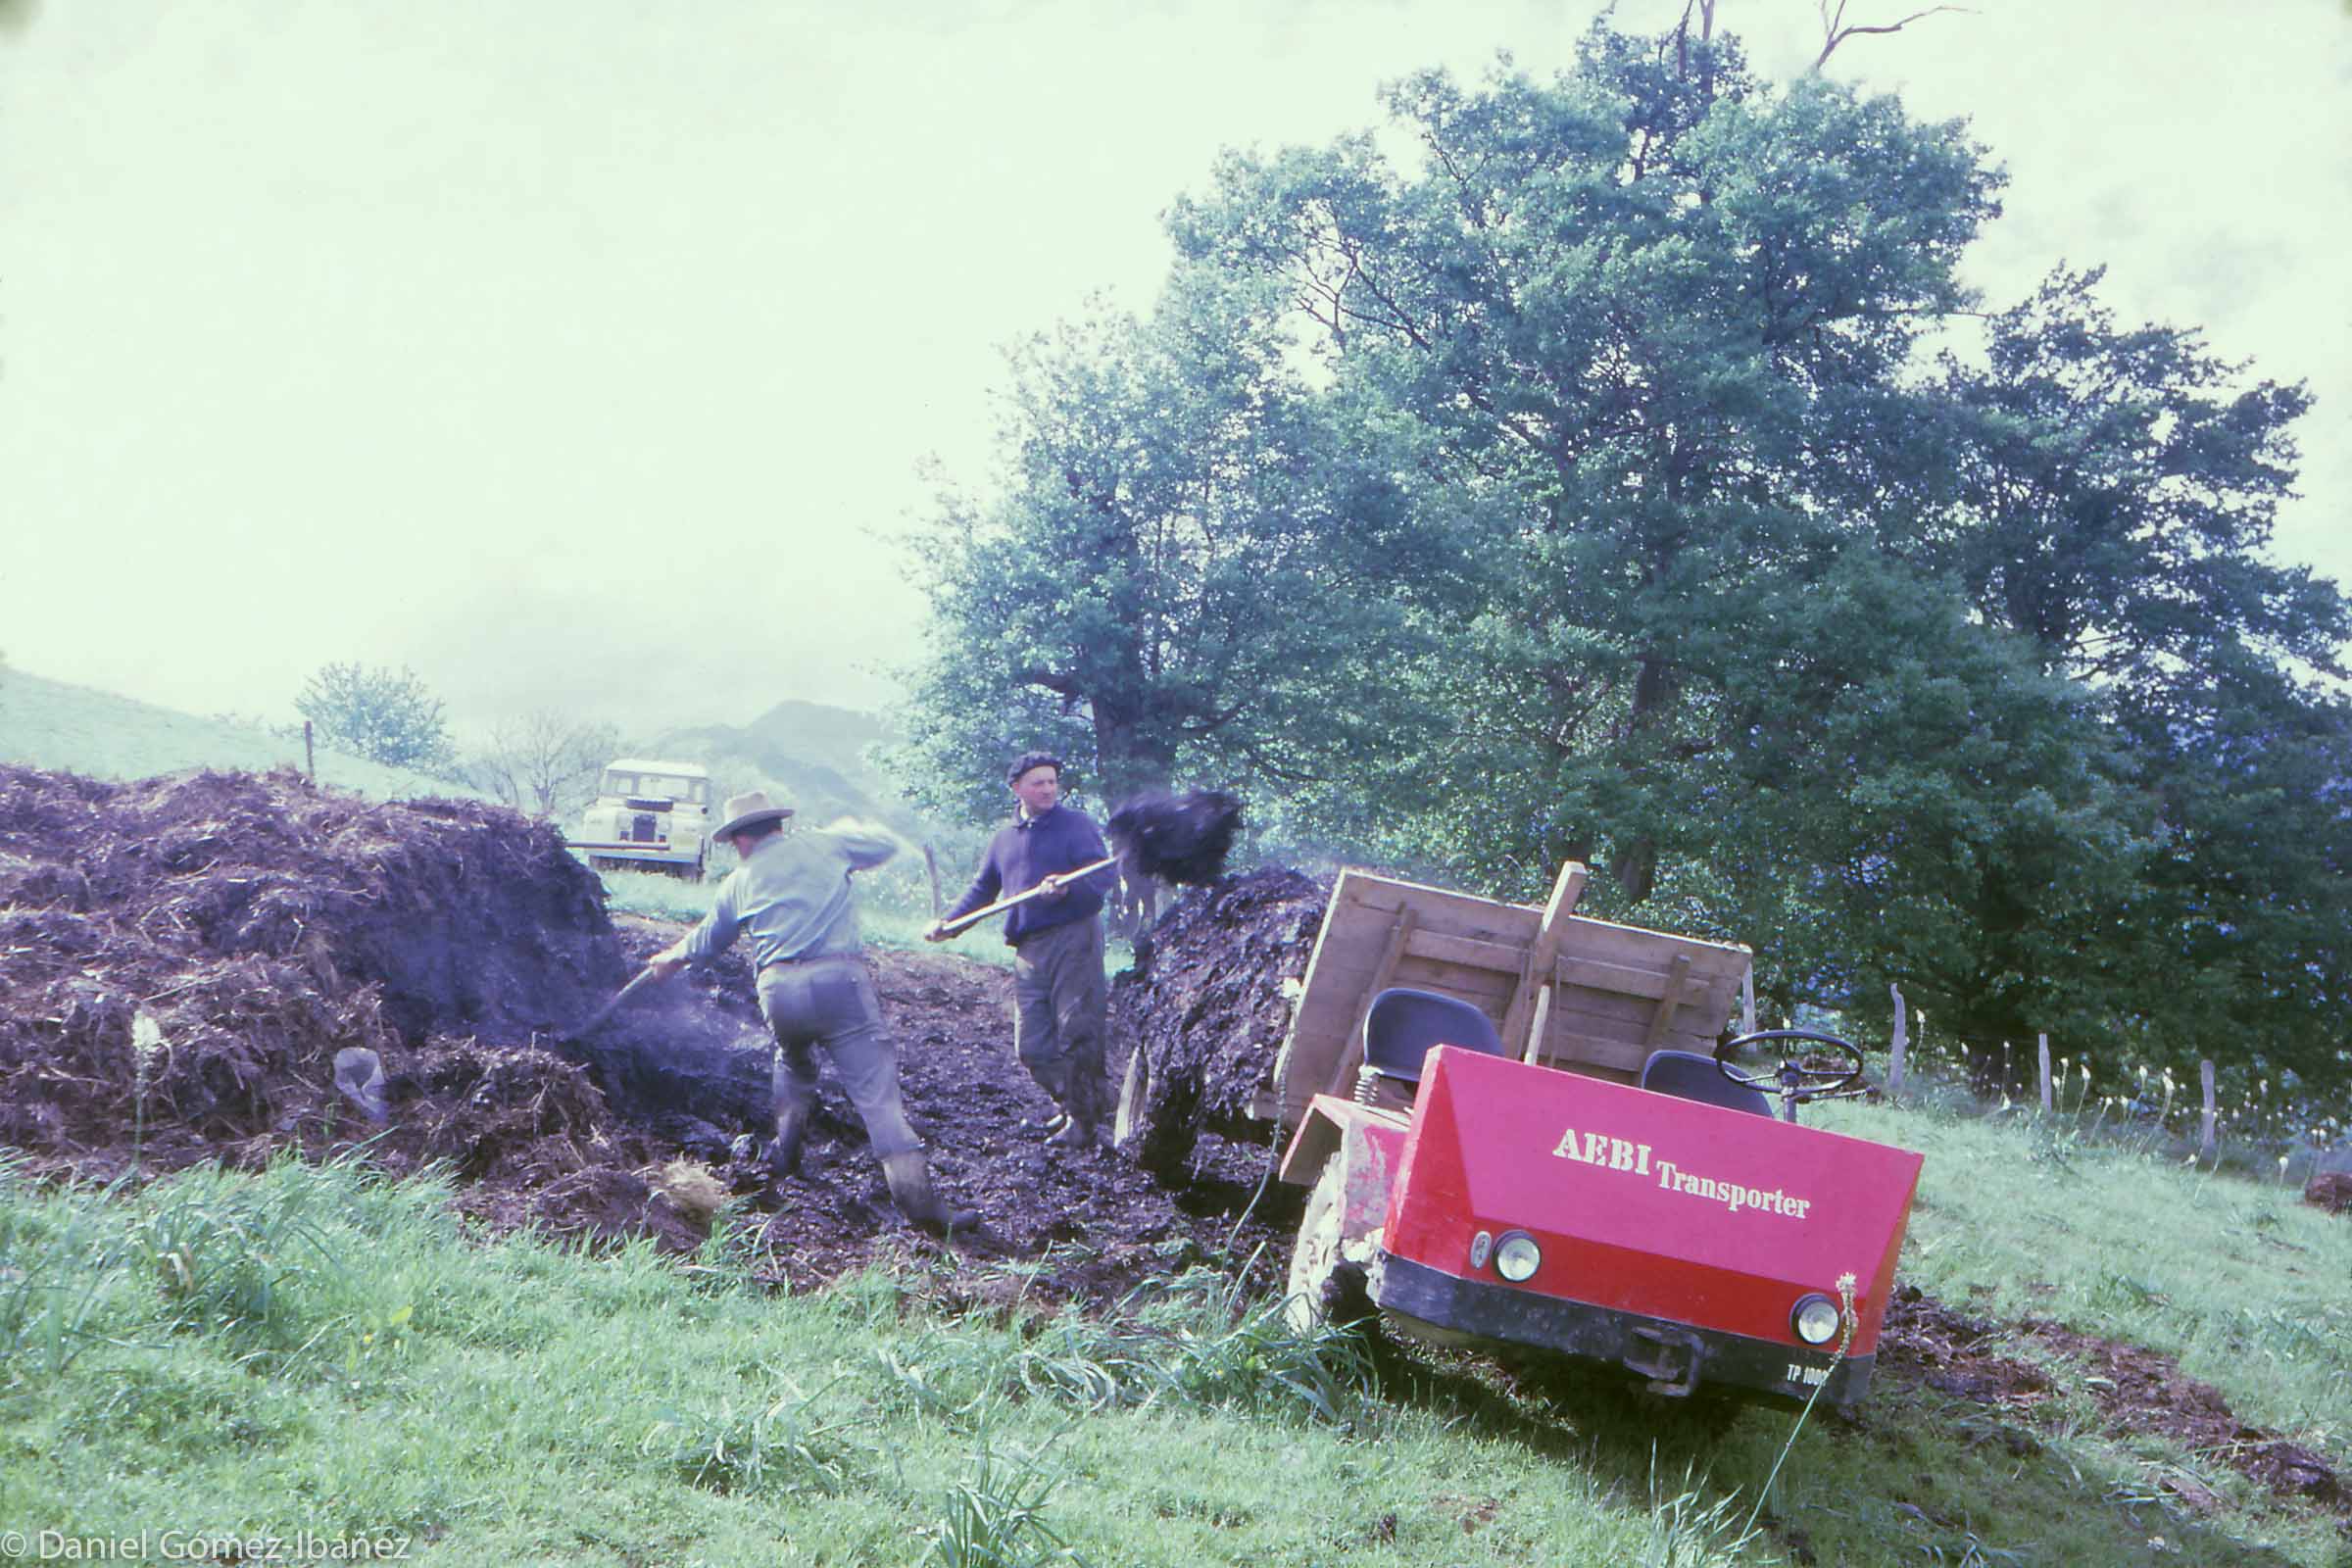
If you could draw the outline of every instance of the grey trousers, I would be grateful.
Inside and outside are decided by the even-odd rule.
[[[1076,1121],[1092,1124],[1105,1123],[1113,1110],[1104,1062],[1108,994],[1104,966],[1104,940],[1102,922],[1097,915],[1028,934],[1015,948],[1015,1053],[1040,1087]]]
[[[921,1149],[921,1140],[905,1112],[895,1042],[884,1027],[872,981],[861,956],[843,956],[795,960],[766,966],[757,977],[761,1010],[780,1048],[774,1078],[776,1112],[807,1111],[813,1103],[819,1070],[814,1051],[821,1046],[864,1124],[877,1156],[886,1157]]]

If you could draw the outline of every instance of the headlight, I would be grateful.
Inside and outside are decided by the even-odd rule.
[[[1533,1237],[1524,1232],[1515,1231],[1506,1234],[1496,1243],[1494,1254],[1495,1269],[1507,1282],[1520,1283],[1533,1277],[1542,1262],[1541,1250]]]
[[[1838,1337],[1841,1322],[1840,1311],[1836,1299],[1817,1294],[1804,1297],[1796,1305],[1792,1314],[1792,1326],[1797,1337],[1806,1344],[1816,1346],[1827,1345]]]

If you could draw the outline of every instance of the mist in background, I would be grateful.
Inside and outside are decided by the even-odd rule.
[[[0,653],[20,668],[189,710],[287,717],[306,675],[329,660],[414,667],[463,733],[517,710],[557,706],[635,731],[748,719],[786,698],[876,710],[922,618],[890,538],[930,502],[926,459],[964,487],[986,482],[1001,345],[1080,310],[1090,292],[1141,310],[1166,268],[1157,215],[1230,145],[1318,141],[1376,122],[1378,84],[1436,63],[1475,76],[1501,47],[1539,74],[1568,61],[1590,13],[1538,3],[880,4],[858,8],[720,0],[690,7],[432,0],[325,7],[297,0],[7,4],[0,16],[0,471],[7,475]],[[1829,74],[1902,97],[1921,118],[1967,117],[2014,178],[1966,273],[2000,308],[2057,264],[2107,263],[2118,318],[2200,324],[2215,351],[2320,395],[2302,429],[2305,496],[2282,515],[2277,555],[2352,577],[2352,308],[2341,283],[2352,211],[2352,20],[2335,0],[2170,1],[2124,9],[2096,0],[1993,0],[1840,47]],[[1802,72],[1821,42],[1809,0],[1723,0],[1717,15],[1768,74]],[[1670,25],[1679,4],[1627,0],[1620,26]]]

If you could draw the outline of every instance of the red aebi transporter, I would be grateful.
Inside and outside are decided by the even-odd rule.
[[[1316,1094],[1284,1156],[1283,1179],[1314,1186],[1291,1268],[1294,1314],[1342,1320],[1375,1309],[1399,1333],[1444,1343],[1533,1348],[1623,1369],[1668,1397],[1708,1390],[1777,1404],[1818,1397],[1846,1408],[1864,1397],[1922,1160],[1916,1152],[1795,1124],[1798,1103],[1860,1092],[1861,1057],[1846,1042],[1802,1031],[1768,1031],[1726,1042],[1716,1053],[1655,1052],[1634,1085],[1503,1056],[1473,1009],[1437,996],[1409,1005],[1421,1018],[1385,1047],[1378,1014],[1392,992],[1373,1004],[1364,1041],[1368,1079],[1419,1080],[1409,1109]],[[1741,1063],[1761,1048],[1779,1060],[1760,1072]]]

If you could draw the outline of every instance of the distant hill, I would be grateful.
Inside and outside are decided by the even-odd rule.
[[[0,761],[110,779],[134,779],[197,768],[258,771],[304,764],[300,733],[288,735],[236,719],[199,717],[118,695],[10,670],[0,671]],[[708,725],[671,731],[628,748],[633,752],[701,762],[710,767],[721,795],[757,788],[787,790],[806,820],[820,823],[844,814],[883,820],[915,841],[942,841],[942,832],[901,801],[892,783],[863,760],[866,749],[892,736],[874,715],[813,703],[787,700],[744,726]],[[478,790],[321,749],[317,753],[319,782],[376,800],[438,796],[481,797]]]
[[[819,821],[846,814],[884,820],[914,837],[924,834],[923,820],[899,798],[892,784],[865,761],[866,749],[893,736],[874,715],[813,703],[785,700],[746,726],[707,725],[665,732],[652,744],[658,756],[701,762],[712,769],[719,791],[730,794],[744,789],[780,787],[789,792],[805,818]]]
[[[117,695],[10,670],[0,671],[0,761],[107,779],[127,780],[199,768],[254,771],[304,766],[304,747],[299,732],[285,737],[254,724],[187,714]],[[428,796],[478,798],[477,790],[322,749],[316,754],[318,782],[376,800]]]

